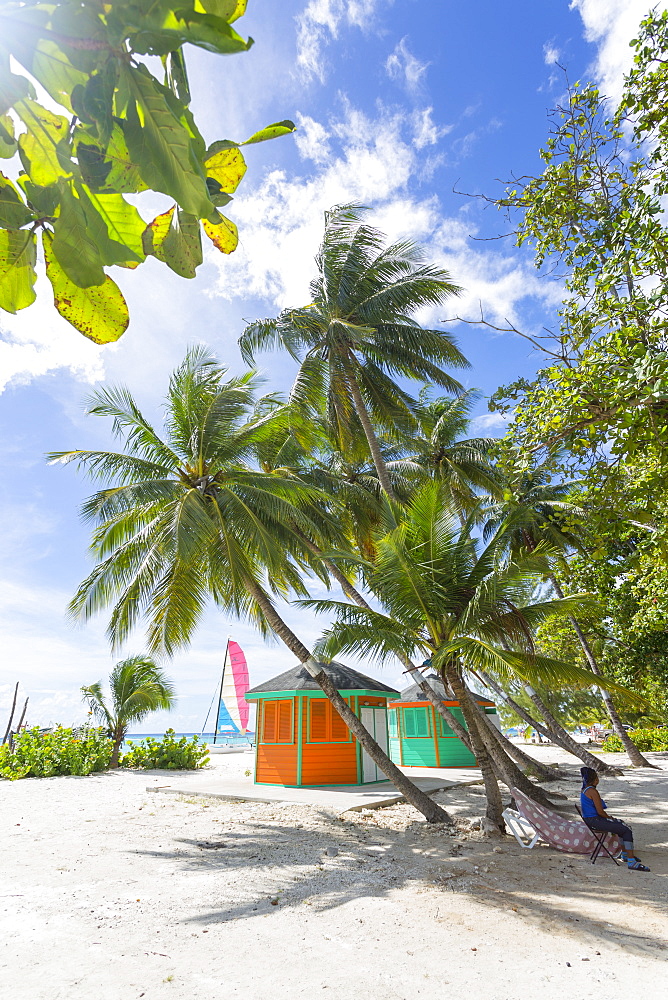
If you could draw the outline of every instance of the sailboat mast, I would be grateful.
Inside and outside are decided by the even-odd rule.
[[[230,639],[228,636],[221,679],[218,705],[215,718],[214,727],[214,734],[213,743],[215,744],[217,739],[220,714],[220,707],[223,695],[223,688],[228,657]]]

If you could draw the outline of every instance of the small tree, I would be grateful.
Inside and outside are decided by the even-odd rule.
[[[111,707],[104,698],[101,681],[82,687],[81,692],[95,717],[108,727],[108,732],[113,741],[113,750],[110,767],[118,767],[119,753],[130,724],[141,720],[153,711],[173,709],[175,702],[174,688],[163,672],[152,659],[142,655],[135,655],[117,663],[111,673],[109,680],[111,692]]]

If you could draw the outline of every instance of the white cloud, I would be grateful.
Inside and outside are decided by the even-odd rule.
[[[579,12],[584,25],[586,39],[599,47],[593,70],[602,92],[617,102],[621,95],[624,74],[631,70],[633,54],[629,44],[635,36],[641,21],[653,4],[647,0],[572,0],[571,7]],[[656,6],[660,9],[665,8],[665,2],[659,2]]]
[[[52,373],[59,370],[68,370],[78,378],[90,383],[102,378],[104,370],[100,347],[83,337],[55,312],[47,280],[43,276],[38,282],[38,299],[33,305],[15,315],[2,314],[0,332],[0,393],[9,385],[26,383],[37,377]]]
[[[216,293],[231,300],[238,295],[262,297],[276,309],[308,302],[309,283],[315,272],[314,259],[322,233],[324,212],[336,204],[355,203],[372,207],[369,219],[392,239],[408,237],[425,244],[432,259],[443,265],[466,291],[448,310],[441,309],[423,317],[427,323],[446,318],[448,311],[471,317],[478,316],[480,301],[489,319],[502,324],[506,318],[519,323],[518,307],[525,298],[532,297],[550,305],[560,302],[559,287],[541,280],[529,265],[520,262],[509,247],[507,253],[470,242],[477,228],[460,216],[447,217],[437,195],[418,194],[426,160],[414,139],[414,122],[410,113],[382,110],[374,121],[356,109],[346,105],[343,116],[324,125],[310,122],[310,135],[326,136],[331,148],[314,163],[311,139],[306,141],[303,154],[310,157],[301,176],[272,170],[254,191],[248,190],[234,205],[241,232],[241,248],[229,259],[219,264],[221,277]]]
[[[408,48],[406,36],[399,41],[399,42],[386,61],[385,66],[388,75],[392,80],[401,84],[409,93],[414,95],[420,92],[423,86],[423,78],[430,63],[423,63],[411,53]]]
[[[469,429],[472,435],[479,434],[495,429],[500,430],[504,430],[512,419],[512,414],[495,413],[482,414],[476,417],[471,421]]]
[[[338,39],[341,27],[356,27],[363,30],[369,30],[373,25],[378,8],[394,0],[309,0],[301,14],[297,15],[297,66],[301,75],[307,79],[317,79],[324,83],[326,76],[326,68],[324,51],[331,41]]]
[[[413,112],[411,117],[413,130],[413,141],[418,150],[422,149],[427,146],[436,144],[440,138],[451,132],[454,126],[451,125],[439,126],[435,124],[432,117],[433,113],[433,107],[427,107],[422,109],[417,109]]]
[[[561,55],[560,50],[551,43],[546,43],[543,48],[545,64],[549,66],[554,65],[558,63]]]

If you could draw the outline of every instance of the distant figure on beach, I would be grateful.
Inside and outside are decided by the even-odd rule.
[[[620,820],[609,816],[606,811],[606,803],[601,797],[597,789],[600,780],[599,775],[595,770],[589,767],[584,766],[580,768],[582,779],[582,787],[580,796],[582,817],[586,825],[593,830],[609,832],[617,835],[623,842],[622,858],[627,864],[630,870],[649,872],[649,868],[641,863],[639,858],[635,855],[632,830],[629,826]]]

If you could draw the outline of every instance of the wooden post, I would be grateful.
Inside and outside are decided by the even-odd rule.
[[[14,713],[16,706],[17,697],[19,685],[19,682],[17,682],[15,687],[13,701],[8,723],[2,742],[3,746],[5,744],[8,738],[11,728],[13,720]]]

